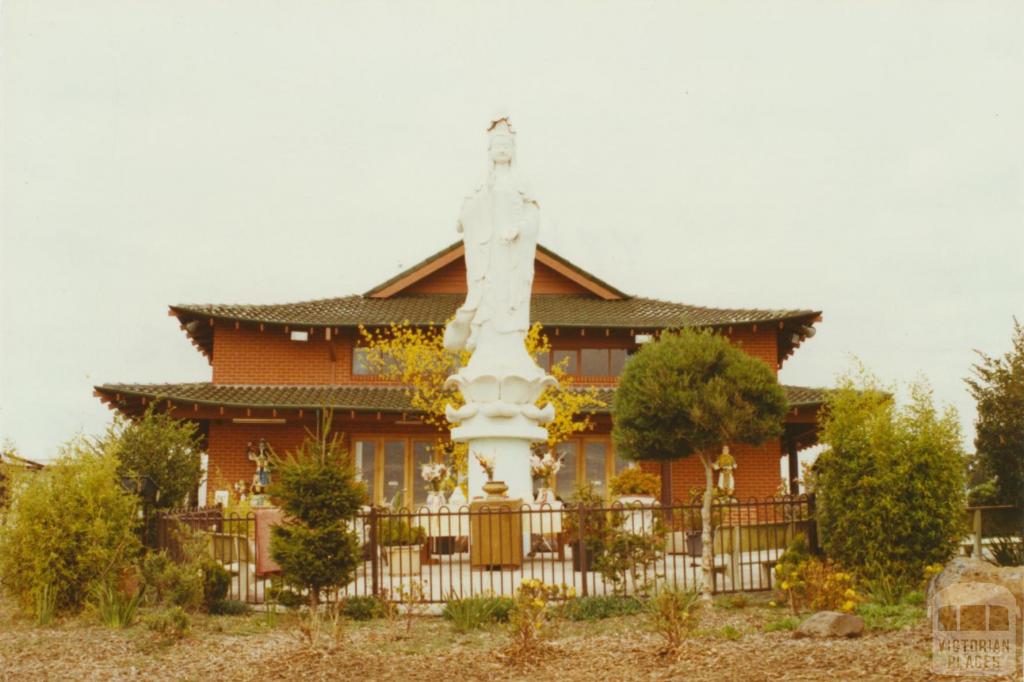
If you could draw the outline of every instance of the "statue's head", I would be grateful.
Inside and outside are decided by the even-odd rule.
[[[515,159],[515,135],[507,116],[502,116],[493,120],[488,128],[489,140],[489,155],[493,163],[512,164]]]

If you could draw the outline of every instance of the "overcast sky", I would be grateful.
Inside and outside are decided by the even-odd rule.
[[[963,383],[977,348],[999,354],[1009,349],[1013,318],[1024,312],[1024,3],[1011,2],[658,2],[340,2],[4,0],[1,8],[0,198],[0,432],[31,458],[48,459],[71,434],[101,432],[111,414],[91,393],[94,383],[209,381],[210,367],[165,311],[178,302],[283,302],[362,292],[457,238],[453,225],[462,198],[484,174],[487,117],[506,108],[518,131],[520,167],[541,199],[541,242],[626,292],[699,305],[823,309],[819,333],[789,359],[779,378],[788,384],[827,385],[857,357],[887,381],[927,377],[941,400],[960,410],[969,449],[974,409]]]

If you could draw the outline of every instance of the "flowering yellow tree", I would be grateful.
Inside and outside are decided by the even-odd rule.
[[[450,444],[446,436],[452,426],[445,416],[445,406],[461,407],[462,397],[455,391],[447,390],[444,386],[446,379],[469,360],[470,352],[451,353],[443,347],[443,327],[418,327],[403,323],[375,329],[360,327],[361,345],[367,349],[366,361],[372,372],[405,388],[412,408],[419,413],[424,422],[438,429],[440,449],[451,452],[458,473],[465,475],[467,468],[465,444]],[[547,425],[548,437],[547,446],[552,447],[574,435],[592,428],[591,414],[595,409],[606,406],[593,387],[573,387],[573,377],[566,372],[563,363],[551,368],[550,372],[558,381],[558,385],[547,388],[537,401],[539,407],[551,401],[555,408],[555,420]],[[526,338],[527,351],[533,356],[550,351],[550,343],[540,324],[535,322]]]

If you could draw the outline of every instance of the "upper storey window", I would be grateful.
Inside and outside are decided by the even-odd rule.
[[[368,357],[369,349],[362,347],[356,347],[353,349],[352,370],[353,376],[370,376],[378,374],[371,365]]]
[[[625,365],[628,353],[626,349],[616,348],[585,348],[581,349],[556,349],[548,353],[538,354],[537,360],[540,367],[549,372],[552,365],[560,365],[567,374],[581,376],[608,377],[615,377],[620,375]]]

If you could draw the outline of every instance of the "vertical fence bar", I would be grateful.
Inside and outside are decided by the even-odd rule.
[[[379,596],[380,592],[380,554],[378,546],[379,535],[378,522],[378,514],[376,506],[371,506],[369,514],[369,537],[371,573],[371,595],[375,597]]]
[[[585,540],[587,523],[586,505],[581,502],[579,505],[579,513],[578,536],[576,539],[576,543],[573,548],[574,556],[574,562],[577,549],[579,554],[579,562],[581,577],[581,592],[584,597],[589,595],[587,576],[587,562],[588,558]]]

